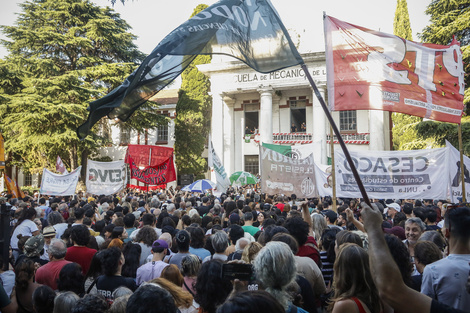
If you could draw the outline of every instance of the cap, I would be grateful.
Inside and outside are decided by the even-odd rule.
[[[88,197],[87,201],[88,199],[88,202],[96,201],[95,200],[93,197]]]
[[[168,248],[168,244],[165,240],[159,239],[155,241],[154,241],[152,245],[152,249],[156,249],[161,248],[168,249],[169,247]]]
[[[234,213],[230,215],[229,220],[231,224],[238,224],[240,221],[240,216],[238,214]]]
[[[388,208],[392,208],[396,210],[397,212],[401,212],[401,206],[399,204],[395,203],[391,203],[386,205]]]
[[[54,236],[56,235],[56,231],[53,226],[48,226],[43,229],[43,236],[45,237],[49,237]]]
[[[390,234],[394,235],[400,239],[401,240],[405,240],[406,238],[405,234],[405,230],[401,227],[399,226],[395,226],[391,228],[384,228],[384,232]]]
[[[33,257],[40,256],[40,254],[44,247],[44,238],[42,234],[35,236],[29,238],[26,242],[24,246],[24,251],[26,256],[29,257]]]
[[[322,210],[321,213],[322,214],[325,216],[327,216],[330,221],[337,219],[337,213],[331,210]]]

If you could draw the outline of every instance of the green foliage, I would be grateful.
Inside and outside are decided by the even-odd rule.
[[[21,4],[22,11],[18,16],[15,26],[2,26],[1,30],[9,39],[1,42],[10,51],[5,60],[0,60],[0,126],[4,135],[6,151],[14,157],[9,164],[21,166],[26,171],[33,173],[41,171],[43,167],[54,167],[57,154],[61,157],[68,169],[72,169],[86,163],[86,158],[95,153],[98,147],[108,144],[108,139],[94,134],[80,141],[75,134],[76,127],[84,122],[87,117],[87,109],[89,101],[103,96],[116,87],[131,73],[144,56],[133,43],[135,36],[128,32],[130,26],[111,9],[99,7],[87,0],[33,0]],[[95,134],[99,127],[105,125],[107,120],[94,128]]]
[[[209,63],[212,57],[208,56],[202,55],[196,57],[193,61],[182,74],[182,85],[179,94],[179,99],[176,108],[175,131],[175,145],[176,165],[180,174],[193,174],[198,178],[202,177],[207,168],[207,163],[202,156],[210,129],[211,119],[211,98],[208,93],[210,90],[210,83],[208,78],[197,69],[196,65]],[[200,4],[195,8],[192,17],[207,7],[207,5]]]
[[[393,28],[394,35],[396,35],[407,40],[412,40],[412,33],[407,5],[407,0],[397,0],[397,5],[395,13]]]
[[[458,125],[449,123],[430,121],[425,121],[416,125],[417,135],[421,138],[425,140],[430,140],[434,143],[429,147],[434,148],[441,147],[445,146],[445,141],[448,140],[453,146],[457,148],[459,147],[458,138]],[[470,117],[463,117],[462,122],[463,153],[470,157],[470,141],[467,139],[470,138]]]

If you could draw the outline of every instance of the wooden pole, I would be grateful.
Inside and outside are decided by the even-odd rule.
[[[353,162],[349,152],[333,119],[325,103],[323,98],[320,93],[311,75],[310,74],[306,65],[302,64],[301,66],[314,91],[315,94],[320,103],[331,126],[337,138],[354,177],[363,199],[365,203],[371,206],[370,201],[363,184],[361,180],[357,170]]]
[[[335,212],[337,211],[336,196],[336,183],[335,166],[334,147],[334,136],[332,128],[330,124],[330,141],[331,161],[331,171],[333,184],[332,189],[332,195],[333,207]]]
[[[461,181],[462,187],[462,203],[466,203],[466,194],[465,181],[465,177],[464,168],[465,170],[463,155],[463,148],[462,133],[462,129],[461,124],[458,124],[458,138],[459,142],[460,162]]]

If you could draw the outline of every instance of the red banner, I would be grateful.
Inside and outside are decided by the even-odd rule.
[[[165,184],[153,186],[140,186],[131,184],[127,184],[126,187],[126,188],[133,189],[137,189],[142,191],[153,190],[166,189],[166,186],[168,185]]]
[[[148,166],[141,170],[135,163],[132,158],[128,155],[127,159],[129,162],[131,177],[139,181],[149,185],[157,185],[166,184],[172,181],[176,180],[176,174],[172,155],[163,162],[157,165],[153,166]]]
[[[404,113],[445,122],[460,123],[463,108],[464,82],[464,72],[461,52],[459,43],[455,40],[448,46],[412,42],[393,35],[379,32],[344,22],[326,15],[324,22],[325,32],[329,106],[333,111],[356,110],[381,110]]]
[[[131,157],[136,165],[136,166],[141,167],[146,167],[152,165],[157,165],[162,163],[168,159],[169,157],[173,155],[173,148],[165,147],[150,145],[133,145],[129,144],[128,147],[127,155]],[[129,163],[126,158],[126,163]]]

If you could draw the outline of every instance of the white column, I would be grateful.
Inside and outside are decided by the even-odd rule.
[[[314,92],[312,92],[313,114],[313,142],[321,142],[321,151],[314,151],[314,158],[315,162],[323,164],[327,164],[327,145],[326,143],[327,129],[329,126],[325,113],[319,101]],[[317,86],[322,97],[325,101],[325,86]]]
[[[272,115],[273,111],[272,104],[274,89],[270,86],[262,86],[262,84],[258,90],[260,94],[260,104],[259,121],[259,125],[260,141],[266,143],[273,143],[273,128]]]
[[[224,105],[223,106],[223,134],[223,151],[224,149],[223,158],[223,164],[225,168],[228,175],[234,172],[233,168],[234,168],[235,151],[234,146],[234,108],[235,98],[231,97],[224,93],[223,98]]]
[[[377,151],[385,151],[384,130],[384,115],[382,111],[378,110],[370,110],[369,113],[370,136],[370,140],[369,149]]]

